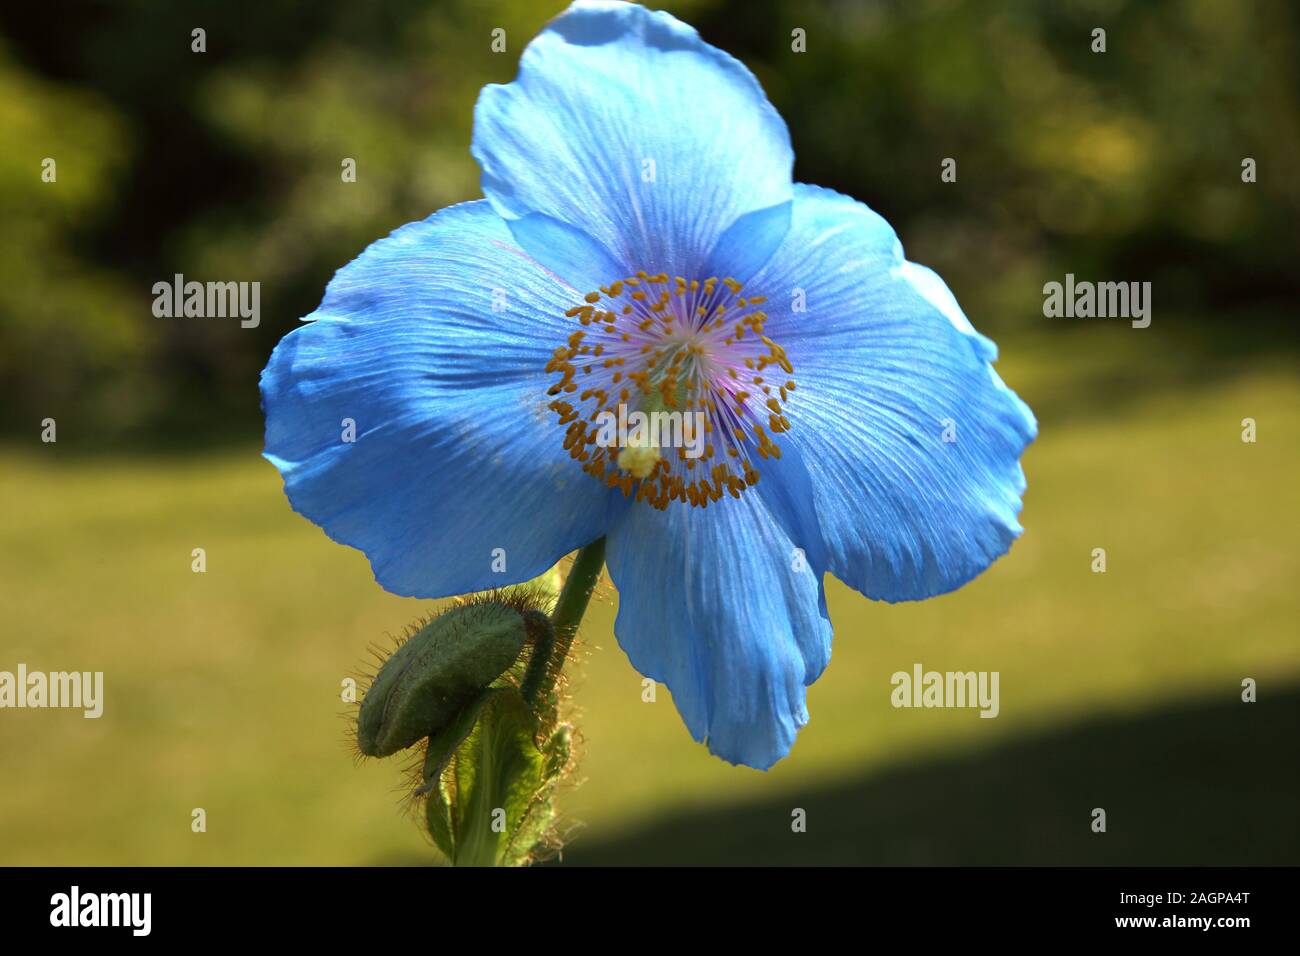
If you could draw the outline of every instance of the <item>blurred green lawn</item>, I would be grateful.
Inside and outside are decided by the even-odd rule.
[[[662,687],[655,703],[642,703],[640,680],[612,640],[613,594],[587,618],[574,687],[584,743],[579,785],[560,797],[573,834],[566,860],[612,862],[776,861],[981,862],[1062,862],[1300,862],[1295,816],[1298,644],[1296,464],[1300,463],[1300,391],[1293,367],[1256,360],[1209,379],[1162,344],[1159,318],[1143,333],[1111,326],[1075,340],[1029,339],[1007,347],[998,370],[1038,410],[1043,434],[1027,455],[1026,536],[990,572],[957,593],[920,604],[888,606],[829,585],[836,644],[830,670],[810,691],[811,721],[788,758],[767,774],[723,764],[690,740]],[[431,861],[434,853],[402,806],[396,762],[353,763],[339,682],[362,667],[368,647],[430,607],[381,592],[361,554],[334,544],[288,508],[275,471],[252,445],[204,455],[78,456],[76,422],[59,422],[59,445],[13,448],[0,455],[0,617],[5,623],[0,668],[104,670],[105,716],[91,721],[72,711],[8,711],[0,717],[0,864],[358,864]],[[892,710],[889,675],[917,661],[928,669],[1001,671],[1001,716],[983,721],[972,711]],[[809,834],[790,836],[790,808],[809,809]],[[1090,810],[1108,808],[1109,833],[1089,835]],[[1258,680],[1260,703],[1240,704],[1240,681]],[[1108,573],[1090,573],[1092,548],[1107,548]],[[1258,420],[1258,444],[1240,442],[1242,418]],[[207,573],[191,573],[192,548],[207,549]],[[207,810],[207,833],[191,833],[192,808]]]

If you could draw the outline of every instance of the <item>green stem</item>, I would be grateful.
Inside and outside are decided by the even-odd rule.
[[[551,690],[560,671],[604,566],[605,541],[602,537],[581,549],[578,553],[563,586],[550,619],[552,632],[547,642],[536,647],[522,689],[523,695],[530,703]]]
[[[605,539],[601,537],[579,551],[557,601],[551,620],[557,634],[557,650],[566,652],[585,612],[604,565],[605,549]]]

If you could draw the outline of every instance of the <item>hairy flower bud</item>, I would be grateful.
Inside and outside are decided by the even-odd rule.
[[[424,623],[384,662],[362,701],[357,723],[357,741],[362,754],[379,757],[391,755],[444,728],[470,702],[517,661],[528,637],[525,613],[504,603],[484,602],[454,608]]]

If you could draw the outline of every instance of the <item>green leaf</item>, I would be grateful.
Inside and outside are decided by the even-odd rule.
[[[550,735],[540,748],[537,743],[538,720],[518,690],[513,687],[492,688],[464,710],[454,725],[432,739],[424,768],[429,793],[426,813],[430,832],[435,843],[454,865],[511,866],[529,862],[549,831],[555,815],[550,798],[555,781],[568,764],[569,735],[567,726]]]

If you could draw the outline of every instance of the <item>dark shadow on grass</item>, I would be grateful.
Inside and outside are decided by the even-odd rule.
[[[1243,865],[1300,863],[1297,797],[1300,793],[1300,687],[1263,689],[1261,701],[1246,705],[1227,687],[1222,701],[1192,703],[1148,714],[1099,718],[987,749],[880,771],[768,802],[722,806],[664,818],[641,829],[604,840],[579,836],[563,853],[566,865],[687,864]],[[792,833],[791,816],[795,806],[807,811],[807,832]],[[1093,833],[1090,826],[1094,807],[1106,810],[1107,832]]]

